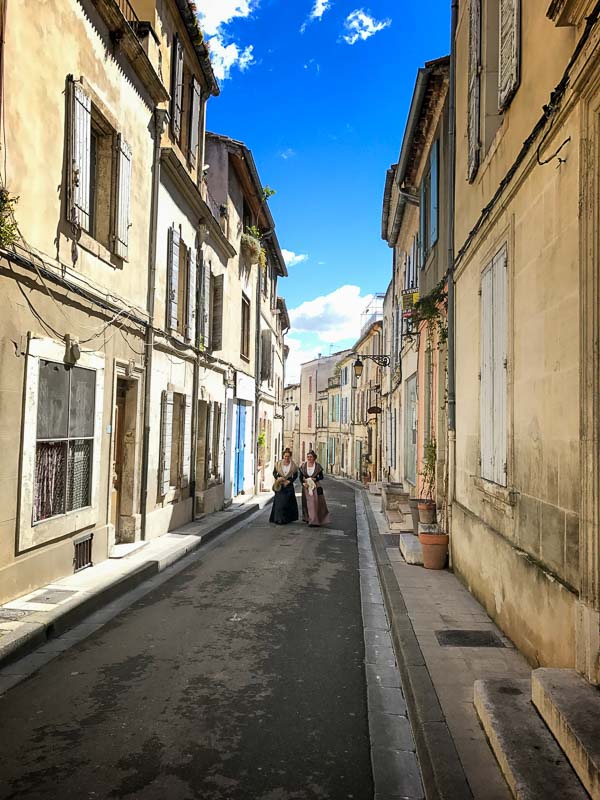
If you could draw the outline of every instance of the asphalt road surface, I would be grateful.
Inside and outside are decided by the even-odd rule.
[[[269,507],[240,530],[220,537],[211,547],[197,551],[180,571],[0,698],[0,799],[141,798],[148,800],[239,800],[372,799],[373,793],[368,730],[354,496],[352,488],[327,480],[324,486],[334,523],[327,529],[310,528],[300,523],[281,527],[268,524]]]

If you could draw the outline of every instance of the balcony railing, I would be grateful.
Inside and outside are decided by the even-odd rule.
[[[139,20],[129,1],[130,0],[116,0],[118,7],[128,23],[133,27],[135,27],[135,24],[139,22]]]

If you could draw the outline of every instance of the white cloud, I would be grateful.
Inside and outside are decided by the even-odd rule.
[[[366,40],[378,32],[391,25],[391,19],[387,19],[382,21],[378,21],[363,9],[357,9],[349,14],[344,23],[344,27],[349,32],[343,38],[345,42],[351,45],[355,44],[359,39]]]
[[[303,33],[311,22],[318,19],[320,21],[323,15],[332,5],[332,0],[315,0],[313,7],[306,21],[301,25],[300,31]]]
[[[280,157],[285,160],[295,157],[296,153],[291,147],[280,152]]]
[[[300,374],[301,364],[314,359],[318,357],[319,353],[328,354],[324,349],[322,345],[314,344],[307,346],[299,339],[290,334],[285,337],[285,343],[289,348],[289,353],[286,362],[286,372],[285,376],[286,384],[298,383],[300,379]]]
[[[201,9],[197,11],[201,24],[202,30],[209,36],[214,36],[219,34],[221,27],[229,23],[234,19],[239,17],[244,18],[248,17],[258,4],[258,0],[203,0]]]
[[[287,267],[291,267],[299,263],[306,261],[308,258],[308,254],[297,254],[292,251],[287,250],[282,248],[282,253]]]
[[[303,303],[289,312],[292,330],[296,333],[310,333],[322,342],[334,344],[349,339],[356,340],[360,334],[361,318],[367,305],[371,299],[371,295],[361,296],[360,287],[353,285],[345,285],[328,294]]]
[[[228,78],[232,69],[236,66],[240,71],[244,71],[254,62],[253,45],[242,47],[233,42],[224,27],[236,18],[247,18],[257,7],[261,0],[203,0],[202,9],[197,12],[202,30],[206,34],[214,72],[217,79],[224,80]]]

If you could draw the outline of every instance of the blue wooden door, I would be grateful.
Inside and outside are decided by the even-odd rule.
[[[237,403],[237,418],[235,444],[235,459],[234,482],[234,495],[238,495],[243,490],[244,484],[245,441],[246,415],[246,406],[241,403]]]

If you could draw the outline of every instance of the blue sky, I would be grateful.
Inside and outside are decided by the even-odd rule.
[[[277,193],[269,201],[281,247],[287,252],[289,276],[278,285],[292,316],[288,380],[296,380],[299,362],[351,345],[360,331],[361,314],[372,292],[385,292],[391,276],[391,251],[380,236],[382,200],[386,169],[397,160],[417,70],[426,61],[449,53],[450,0],[427,0],[422,3],[374,0],[363,6],[360,0],[195,0],[221,87],[221,95],[208,103],[208,129],[244,141],[253,152],[263,184],[273,187]]]

